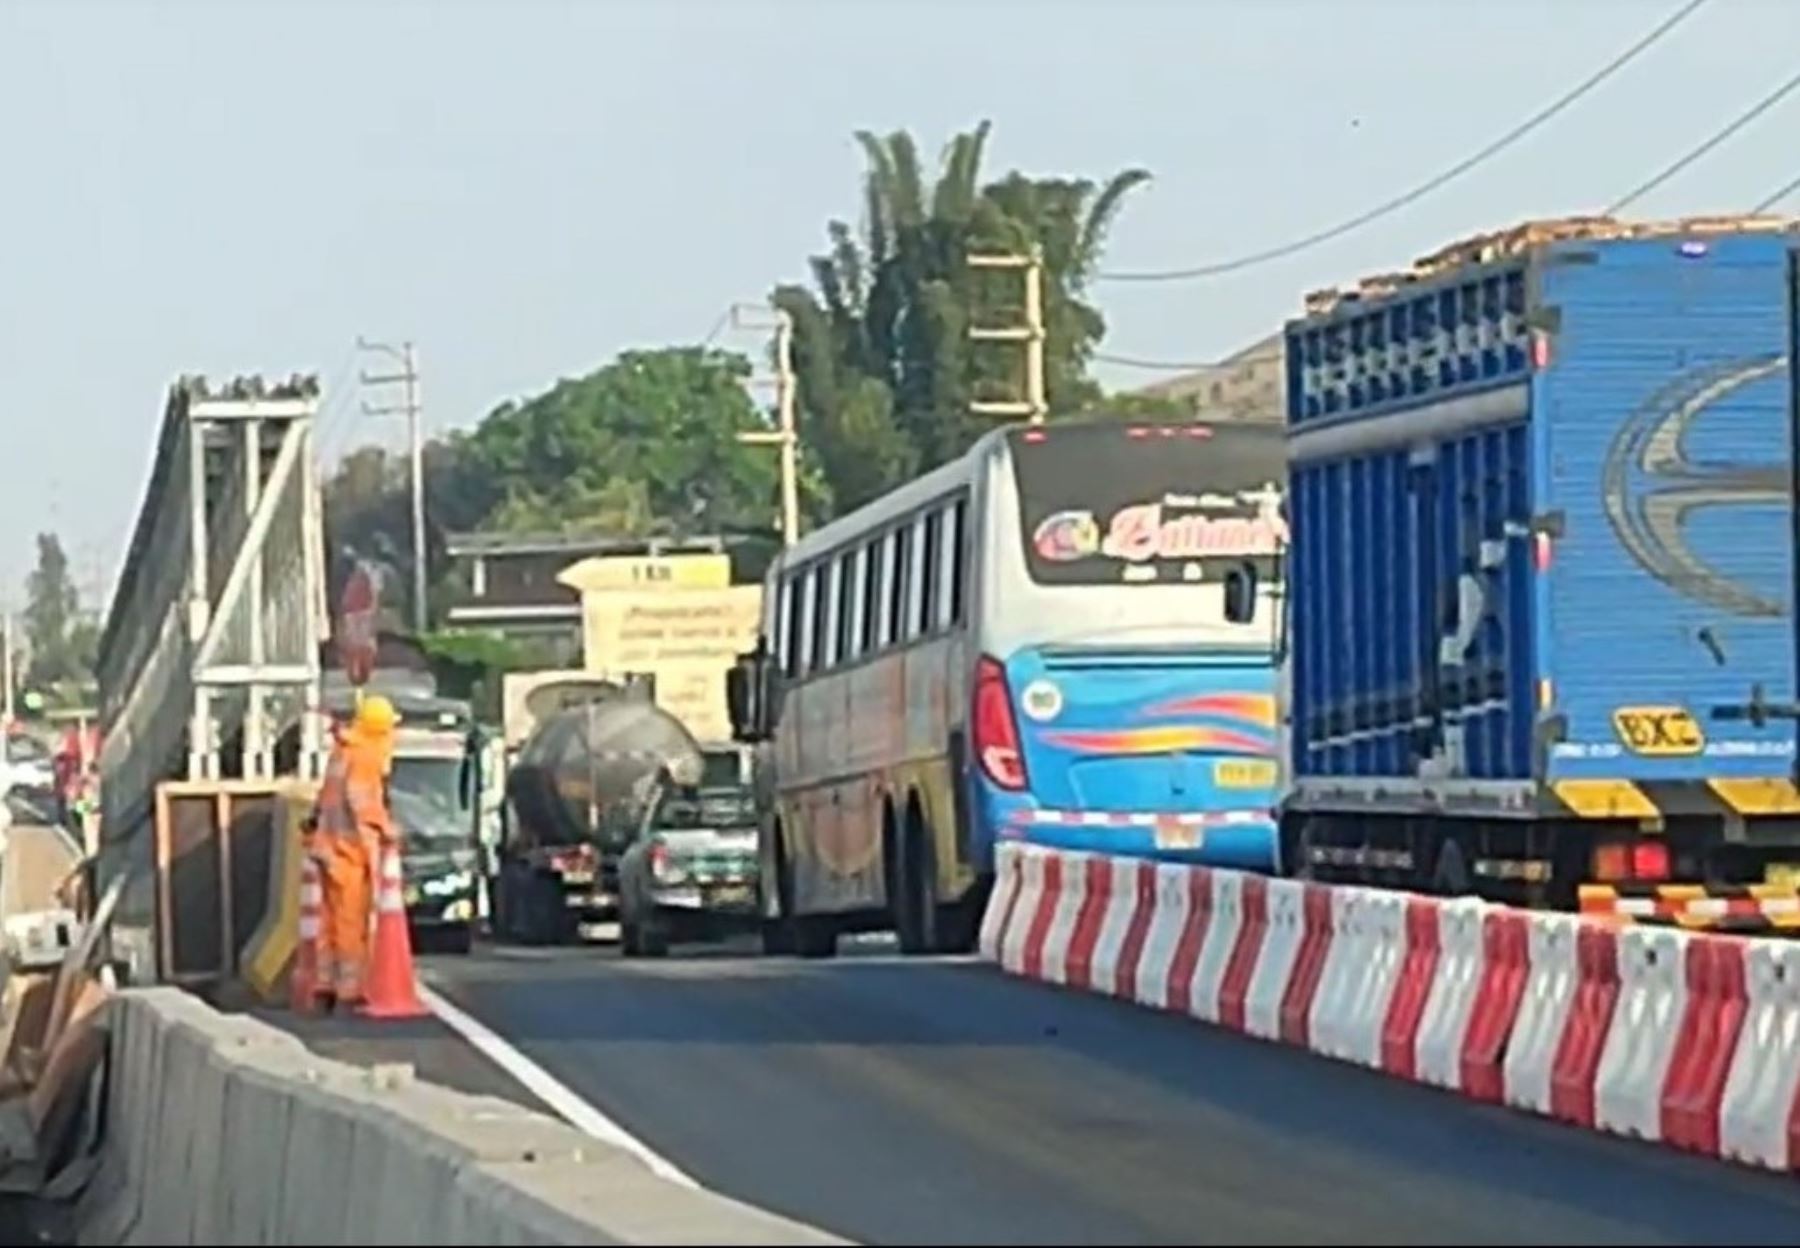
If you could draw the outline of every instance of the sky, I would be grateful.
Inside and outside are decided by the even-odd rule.
[[[1101,177],[1133,165],[1156,175],[1119,218],[1107,262],[1121,271],[1201,264],[1281,244],[1361,212],[1479,148],[1596,69],[1675,8],[1675,0],[794,0],[234,0],[0,0],[0,608],[20,605],[39,530],[61,533],[83,579],[109,586],[142,498],[164,395],[178,374],[318,371],[327,389],[320,441],[333,454],[367,440],[400,445],[399,422],[357,414],[355,337],[417,342],[428,429],[456,427],[633,347],[702,341],[728,306],[804,276],[831,217],[856,218],[863,167],[854,131],[910,128],[926,153],[985,117],[994,121],[987,170]],[[1788,0],[1714,0],[1612,81],[1517,146],[1406,210],[1293,257],[1206,281],[1096,286],[1111,353],[1175,361],[1216,359],[1274,330],[1310,289],[1397,268],[1455,238],[1530,217],[1597,209],[1706,137],[1796,70],[1800,6]],[[1638,206],[1646,216],[1741,211],[1799,172],[1800,93]],[[1107,368],[1110,387],[1148,384],[1158,374]]]

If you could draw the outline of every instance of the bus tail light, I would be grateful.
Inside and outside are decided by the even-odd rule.
[[[1026,786],[1026,776],[1017,727],[1004,670],[997,660],[984,656],[977,665],[973,703],[972,725],[975,751],[983,772],[996,786],[1013,791],[1023,790]]]

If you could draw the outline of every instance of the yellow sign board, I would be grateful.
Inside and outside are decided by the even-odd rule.
[[[731,736],[724,687],[726,673],[739,655],[753,648],[760,628],[761,586],[746,585],[712,589],[648,590],[600,590],[583,593],[584,664],[589,670],[611,673],[652,673],[656,678],[656,702],[703,740],[726,740]]]
[[[581,593],[605,590],[687,589],[724,589],[730,586],[730,560],[727,554],[717,553],[658,556],[610,556],[585,559],[571,565],[557,576],[561,583]]]
[[[1706,743],[1703,731],[1690,712],[1683,708],[1671,706],[1620,707],[1612,715],[1615,729],[1622,743],[1633,752],[1645,756],[1687,756],[1699,754]]]

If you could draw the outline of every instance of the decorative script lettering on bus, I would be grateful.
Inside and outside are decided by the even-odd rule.
[[[1214,517],[1194,512],[1165,517],[1163,503],[1154,502],[1123,508],[1113,515],[1101,551],[1113,558],[1139,563],[1155,560],[1176,560],[1208,557],[1239,557],[1277,554],[1287,543],[1286,525],[1280,514],[1266,509],[1253,517]]]

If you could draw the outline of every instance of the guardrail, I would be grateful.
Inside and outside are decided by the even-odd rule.
[[[1634,926],[1510,909],[1473,899],[1452,900],[1061,851],[1015,843],[1000,846],[998,880],[980,932],[981,955],[1013,974],[1120,997],[1255,1036],[1587,1127],[1781,1171],[1800,1169],[1800,944]]]

